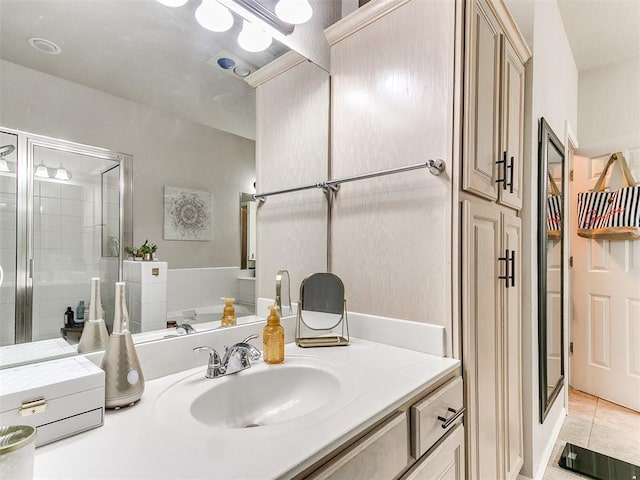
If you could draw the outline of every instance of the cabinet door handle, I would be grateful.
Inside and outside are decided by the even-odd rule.
[[[503,175],[501,179],[500,176],[500,169],[498,166],[498,179],[495,180],[495,183],[502,183],[503,190],[507,188],[506,180],[507,158],[507,152],[505,151],[504,150],[503,155],[501,160],[496,161],[496,165],[503,165],[503,169],[502,167]]]
[[[448,411],[454,414],[451,417],[447,418],[440,416],[437,417],[438,420],[442,422],[442,428],[445,429],[447,428],[465,412],[465,407],[461,407],[461,408],[457,410],[450,407],[449,406]]]
[[[512,250],[510,255],[509,262],[511,265],[511,269],[510,267],[511,272],[510,276],[511,286],[515,288],[515,254],[516,254],[515,250]],[[509,279],[508,281],[507,279],[507,289],[508,287]]]
[[[511,259],[508,248],[506,251],[505,249],[505,256],[503,257],[499,257],[498,260],[500,261],[504,261],[505,263],[505,274],[503,275],[498,276],[498,279],[503,280],[505,280],[505,288],[509,288],[510,284],[509,283],[510,278],[509,271],[509,266]]]
[[[509,182],[506,182],[506,180],[504,184],[503,183],[505,190],[508,184],[510,192],[511,193],[513,193],[513,189],[514,167],[514,157],[512,156],[511,155],[510,160],[508,167],[505,163],[505,180],[506,178],[506,169],[509,169]]]

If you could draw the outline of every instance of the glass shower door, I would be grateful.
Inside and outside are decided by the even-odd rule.
[[[99,276],[102,281],[101,295],[104,309],[110,309],[113,304],[114,289],[110,287],[119,279],[119,254],[103,255],[103,183],[102,173],[118,167],[119,162],[85,153],[69,151],[61,147],[37,144],[32,146],[33,162],[33,236],[32,248],[33,268],[32,341],[58,338],[63,331],[69,342],[76,343],[79,339],[84,313],[82,305],[89,306],[90,278]],[[73,310],[77,330],[63,329],[65,312],[69,307]],[[109,200],[118,213],[119,205],[117,196]],[[119,235],[117,230],[112,236]]]

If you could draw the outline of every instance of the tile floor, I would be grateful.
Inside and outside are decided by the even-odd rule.
[[[557,480],[583,478],[588,478],[558,467],[558,461],[565,443],[569,442],[619,459],[640,466],[640,413],[634,411],[574,389],[570,387],[568,415],[565,420],[543,478],[545,480]]]

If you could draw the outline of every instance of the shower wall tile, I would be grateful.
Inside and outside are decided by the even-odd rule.
[[[81,200],[83,197],[83,188],[78,185],[70,185],[66,184],[61,186],[61,190],[60,195],[62,199]]]
[[[12,176],[0,176],[0,193],[12,194],[16,194],[16,177]]]

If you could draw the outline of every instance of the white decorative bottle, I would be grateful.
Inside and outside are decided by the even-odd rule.
[[[84,324],[84,329],[79,342],[78,348],[78,352],[85,353],[100,350],[104,350],[107,344],[109,336],[103,317],[103,314],[100,291],[100,277],[95,277],[91,279],[91,293],[89,309],[89,319]]]
[[[129,329],[129,320],[125,296],[125,282],[115,282],[115,305],[113,331],[109,339],[101,367],[105,372],[106,377],[105,384],[105,408],[118,408],[133,404],[140,399],[144,390],[144,379],[133,341]]]

